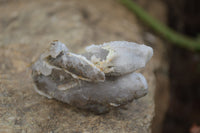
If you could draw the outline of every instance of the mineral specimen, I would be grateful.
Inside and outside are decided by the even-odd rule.
[[[119,107],[127,104],[134,100],[146,95],[148,91],[148,86],[143,74],[133,72],[138,69],[143,68],[153,55],[153,51],[151,47],[144,45],[140,45],[135,43],[123,41],[117,41],[106,43],[102,45],[92,45],[86,48],[86,52],[80,55],[69,52],[66,46],[62,43],[58,41],[53,41],[50,46],[39,58],[32,66],[32,74],[33,80],[36,86],[36,91],[40,94],[49,98],[54,98],[78,108],[89,110],[99,114],[102,113],[108,112],[110,109]]]

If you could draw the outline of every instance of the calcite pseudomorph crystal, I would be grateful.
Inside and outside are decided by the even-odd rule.
[[[104,113],[109,111],[110,109],[120,107],[129,103],[135,99],[137,99],[146,95],[148,91],[148,86],[146,80],[142,74],[133,72],[139,69],[145,67],[146,63],[149,61],[153,54],[153,50],[151,47],[130,42],[122,41],[117,41],[106,43],[102,45],[92,45],[87,47],[85,53],[81,54],[75,54],[70,52],[63,42],[55,41],[50,44],[50,46],[39,58],[32,66],[32,74],[33,80],[36,86],[35,89],[38,93],[49,98],[54,98],[58,100],[78,108],[89,110],[99,114],[100,113]]]

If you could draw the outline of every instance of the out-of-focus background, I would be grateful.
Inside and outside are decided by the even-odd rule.
[[[120,133],[139,132],[143,133],[147,132],[160,133],[200,133],[200,52],[178,46],[156,32],[149,26],[139,18],[137,14],[131,11],[118,0],[60,0],[56,1],[52,0],[0,0],[0,133],[37,132],[62,133],[62,132],[71,133],[106,132]],[[86,111],[79,110],[54,100],[49,100],[35,93],[31,78],[30,65],[44,50],[52,40],[59,40],[67,45],[68,48],[74,52],[82,52],[84,47],[91,44],[99,44],[110,41],[123,40],[141,43],[151,46],[154,50],[154,56],[145,69],[141,71],[147,79],[149,86],[149,94],[143,98],[135,101],[127,107],[117,110],[112,111],[106,115],[97,116]],[[137,4],[151,16],[177,32],[193,38],[198,38],[200,35],[200,0],[132,0]]]
[[[170,100],[169,104],[164,120],[162,131],[164,133],[174,132],[178,133],[188,133],[186,132],[195,133],[200,132],[200,72],[200,52],[196,52],[181,48],[173,44],[167,44],[171,46],[168,50],[169,58],[169,75],[170,85],[169,89],[170,93]],[[165,5],[166,9],[166,24],[173,29],[178,32],[194,38],[198,38],[200,34],[200,0],[164,0],[162,1]]]

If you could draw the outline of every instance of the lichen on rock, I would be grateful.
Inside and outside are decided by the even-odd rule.
[[[119,107],[127,104],[134,100],[146,95],[148,91],[148,86],[146,80],[143,75],[139,73],[135,73],[134,71],[144,67],[153,55],[153,51],[151,47],[144,45],[140,45],[135,43],[123,41],[117,41],[101,44],[103,45],[92,45],[86,48],[86,52],[80,55],[69,52],[66,46],[62,43],[58,41],[53,41],[50,46],[49,49],[44,52],[37,61],[33,64],[32,69],[32,75],[34,82],[36,86],[36,91],[40,94],[45,96],[49,98],[54,98],[58,100],[66,103],[75,107],[92,111],[96,113],[104,113],[109,111],[110,109]]]

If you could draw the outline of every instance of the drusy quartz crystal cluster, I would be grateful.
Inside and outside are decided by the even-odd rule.
[[[120,107],[129,103],[136,99],[140,98],[146,95],[148,91],[148,86],[146,80],[142,74],[134,72],[137,70],[145,67],[146,63],[149,61],[153,54],[153,49],[149,46],[137,44],[132,42],[121,41],[117,41],[105,43],[101,45],[92,45],[85,48],[85,53],[81,54],[76,54],[69,51],[65,44],[58,41],[53,41],[50,45],[48,49],[44,52],[32,66],[32,74],[33,80],[36,86],[35,89],[38,93],[49,98],[53,98],[78,108],[89,110],[98,114],[107,112],[111,109]]]

